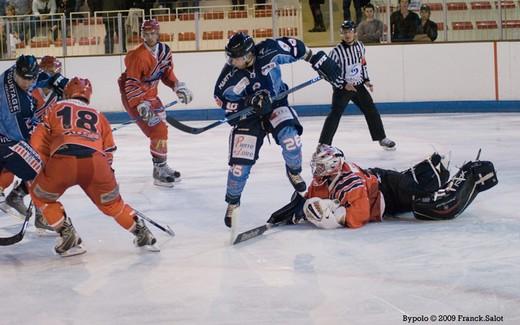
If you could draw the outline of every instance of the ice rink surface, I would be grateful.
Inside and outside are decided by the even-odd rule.
[[[371,141],[363,116],[344,116],[334,143],[345,151],[347,158],[365,167],[406,169],[436,150],[447,155],[451,150],[451,171],[453,175],[465,161],[475,159],[478,149],[482,148],[481,160],[493,160],[500,184],[478,196],[470,207],[457,219],[444,222],[417,221],[409,214],[358,229],[319,230],[308,225],[286,226],[271,230],[259,238],[234,246],[229,246],[229,231],[223,224],[229,126],[225,125],[199,135],[189,135],[170,128],[170,164],[183,173],[183,181],[170,190],[152,186],[152,170],[147,141],[134,124],[115,133],[118,149],[115,159],[115,170],[124,199],[134,207],[157,221],[171,226],[177,234],[172,239],[151,225],[162,249],[160,253],[142,252],[133,247],[132,236],[107,217],[101,214],[78,188],[69,189],[62,200],[87,249],[87,254],[63,259],[53,254],[54,237],[38,237],[31,225],[22,243],[0,249],[0,324],[404,324],[403,316],[459,315],[468,316],[503,316],[503,324],[520,324],[520,170],[520,114],[438,114],[433,115],[384,115],[383,119],[388,136],[399,144],[396,152],[387,152]],[[242,197],[240,231],[264,224],[272,212],[287,203],[292,191],[286,178],[280,148],[266,141]],[[310,181],[309,159],[316,146],[324,117],[303,118],[304,176]],[[2,214],[0,218],[0,237],[19,231],[21,222]],[[205,122],[185,122],[197,126],[209,124]]]

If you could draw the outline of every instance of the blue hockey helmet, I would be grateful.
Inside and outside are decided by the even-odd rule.
[[[16,61],[16,67],[15,69],[17,74],[21,77],[25,79],[36,79],[40,71],[38,63],[36,59],[33,55],[20,55]]]
[[[242,32],[238,32],[231,36],[228,41],[227,45],[225,47],[226,55],[230,58],[236,58],[243,57],[250,53],[253,53],[255,44],[252,37]]]

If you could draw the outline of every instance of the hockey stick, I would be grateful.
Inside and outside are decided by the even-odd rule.
[[[153,220],[142,213],[134,209],[135,213],[136,211],[137,216],[146,221],[147,221],[159,229],[163,231],[169,235],[173,237],[175,234],[173,230],[171,229],[169,225],[163,226],[159,224]]]
[[[118,126],[112,128],[112,132],[116,131],[127,126],[136,122],[136,120],[132,119],[125,122]],[[175,100],[167,104],[160,108],[165,110],[170,107],[176,104],[177,104],[177,100]]]
[[[187,125],[182,123],[173,117],[167,115],[166,120],[169,124],[178,129],[184,132],[192,134],[199,134],[213,128],[225,123],[232,121],[238,118],[243,118],[247,116],[254,111],[254,107],[248,107],[240,111],[232,114],[220,120],[218,120],[204,127],[197,128],[195,127],[191,127]],[[273,101],[279,100],[292,93],[317,82],[322,78],[318,76],[314,78],[296,86],[281,93],[277,95],[272,98]]]
[[[7,246],[12,245],[21,241],[23,238],[28,225],[30,219],[32,215],[32,208],[33,204],[31,200],[28,208],[26,212],[26,215],[23,223],[22,228],[18,233],[10,237],[0,238],[0,246]]]
[[[299,205],[304,203],[306,199],[296,192],[292,195],[290,202],[281,208],[276,211],[272,213],[270,219],[263,225],[249,230],[239,234],[232,243],[234,245],[256,237],[260,236],[268,230],[285,224],[293,217]]]
[[[241,233],[237,235],[236,239],[233,241],[233,245],[243,242],[256,237],[260,236],[268,230],[279,226],[286,223],[284,221],[276,223],[272,224],[270,223],[266,223],[266,224],[249,230]]]

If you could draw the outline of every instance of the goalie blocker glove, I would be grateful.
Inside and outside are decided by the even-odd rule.
[[[341,74],[341,69],[336,62],[326,55],[324,51],[320,51],[315,54],[311,56],[309,60],[314,70],[316,70],[320,76],[331,84],[335,88],[343,89],[346,83]]]

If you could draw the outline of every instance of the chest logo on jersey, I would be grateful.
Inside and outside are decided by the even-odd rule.
[[[9,112],[12,113],[17,113],[21,111],[20,105],[20,101],[18,95],[14,78],[14,69],[11,69],[8,73],[6,77],[6,82],[4,86],[4,88],[6,95],[8,104]]]
[[[264,65],[261,69],[261,71],[262,75],[267,76],[271,70],[272,70],[277,67],[276,63],[272,62],[271,62],[266,65]]]
[[[250,83],[249,79],[247,77],[243,77],[233,88],[233,91],[236,95],[240,95]]]
[[[232,74],[232,72],[230,72],[225,75],[225,76],[219,84],[218,86],[221,91],[226,84],[230,78]]]
[[[279,40],[278,39],[278,44],[284,51],[289,52],[291,51],[291,49],[289,45],[284,42],[283,42]]]

